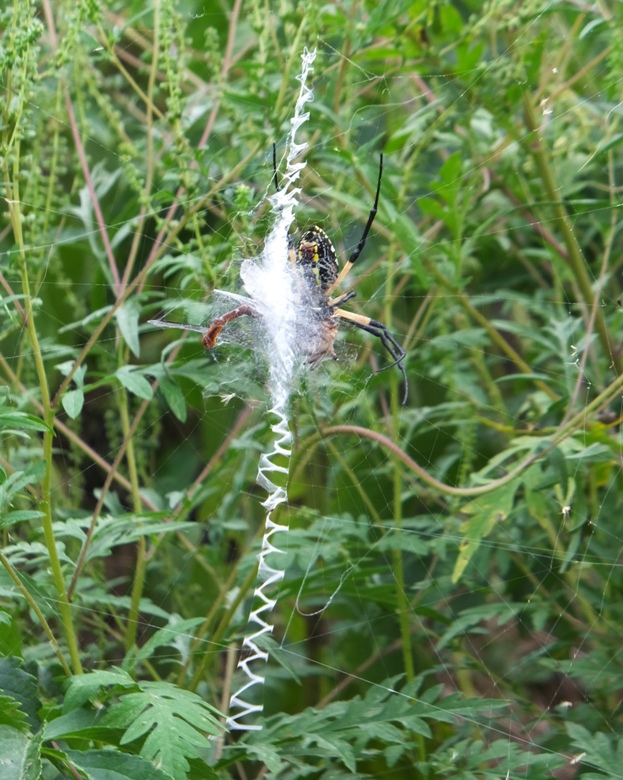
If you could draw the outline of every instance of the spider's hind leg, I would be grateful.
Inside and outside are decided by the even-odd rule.
[[[354,325],[359,328],[379,338],[382,344],[393,359],[393,362],[379,370],[384,370],[394,366],[398,366],[402,374],[405,386],[402,404],[406,404],[408,397],[408,381],[403,362],[407,355],[405,351],[397,341],[386,326],[382,323],[355,313],[335,308],[334,312],[339,318]]]

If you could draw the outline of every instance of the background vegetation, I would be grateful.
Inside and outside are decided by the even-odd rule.
[[[0,228],[1,332],[0,762],[3,780],[49,778],[305,777],[464,778],[623,777],[621,627],[623,623],[620,292],[622,259],[620,230],[623,51],[621,3],[408,0],[147,2],[15,0],[0,10],[2,221]],[[403,409],[398,369],[375,373],[388,359],[377,339],[357,331],[341,334],[340,361],[305,376],[293,397],[294,452],[288,504],[277,519],[290,525],[267,676],[262,732],[223,735],[219,714],[240,682],[235,667],[254,591],[264,492],[255,485],[259,457],[269,443],[260,332],[206,355],[196,334],[152,329],[149,317],[204,321],[214,288],[237,290],[240,259],[256,254],[269,225],[272,144],[284,150],[304,45],[317,50],[299,226],[319,222],[344,258],[359,239],[374,195],[379,151],[386,155],[380,210],[364,253],[349,280],[358,290],[350,308],[386,322],[408,352],[409,402]]]

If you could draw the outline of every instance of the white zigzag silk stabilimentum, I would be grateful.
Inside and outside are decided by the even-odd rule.
[[[269,412],[277,420],[270,426],[274,436],[272,452],[260,456],[258,483],[269,493],[262,505],[267,509],[265,531],[259,556],[258,583],[253,596],[260,604],[250,612],[249,625],[259,627],[243,640],[242,655],[238,665],[247,679],[241,688],[232,695],[226,725],[231,730],[259,731],[263,726],[245,720],[263,711],[263,704],[251,703],[246,698],[253,688],[264,685],[265,677],[252,670],[268,660],[268,653],[260,649],[257,642],[263,635],[272,633],[274,627],[265,619],[275,606],[276,600],[268,595],[271,588],[283,578],[284,570],[269,563],[268,557],[284,553],[271,541],[274,535],[289,528],[273,521],[271,516],[276,507],[286,501],[292,438],[289,426],[289,402],[297,365],[297,320],[300,310],[296,271],[289,261],[288,233],[294,219],[294,209],[298,203],[299,188],[294,185],[306,163],[294,161],[307,147],[307,143],[297,143],[295,134],[310,115],[303,108],[314,97],[306,82],[312,71],[316,52],[305,49],[302,58],[302,69],[298,78],[301,84],[288,140],[287,163],[280,189],[269,199],[277,216],[275,224],[266,241],[264,251],[258,260],[247,260],[241,266],[241,277],[245,289],[261,317],[268,342],[269,384],[272,406]]]

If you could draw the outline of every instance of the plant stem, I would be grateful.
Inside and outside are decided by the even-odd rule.
[[[523,98],[525,121],[531,135],[524,144],[536,162],[547,197],[552,204],[556,222],[562,234],[568,253],[567,262],[583,297],[583,302],[589,310],[593,304],[595,296],[582,252],[559,193],[561,189],[556,186],[530,96],[526,93]],[[595,328],[605,352],[610,356],[618,375],[622,373],[623,365],[620,354],[614,349],[614,342],[609,336],[602,309],[598,308],[596,312]]]
[[[5,164],[5,182],[8,196],[9,214],[14,236],[19,252],[20,274],[24,297],[24,307],[27,331],[33,354],[41,395],[43,410],[43,419],[48,428],[43,437],[43,457],[45,469],[41,487],[41,499],[40,503],[44,536],[64,630],[74,673],[78,674],[82,672],[77,639],[73,623],[71,608],[67,593],[54,535],[51,501],[51,480],[53,465],[52,461],[54,414],[51,404],[46,372],[34,320],[32,302],[21,222],[19,179],[20,144],[18,139],[15,144],[13,163],[13,174],[11,179]]]
[[[393,569],[396,592],[396,604],[402,642],[402,655],[407,682],[413,681],[415,675],[413,657],[412,636],[410,626],[410,608],[405,590],[403,559],[403,553],[401,549],[394,549],[392,553]],[[399,461],[395,454],[391,454],[393,469],[393,525],[396,533],[400,533],[402,524],[402,470],[399,465]],[[396,244],[391,242],[387,266],[384,320],[391,328],[392,298],[392,288],[395,265]],[[396,374],[392,372],[391,389],[392,433],[394,440],[399,432],[400,408],[400,402],[398,396],[398,387]]]
[[[140,600],[142,596],[145,579],[146,562],[145,558],[146,546],[144,535],[140,535],[136,547],[136,561],[125,642],[125,648],[127,652],[135,645],[140,613]],[[130,426],[128,410],[128,398],[125,389],[121,387],[119,406],[121,423],[124,439],[127,443],[126,456],[130,481],[132,488],[133,511],[140,514],[142,506],[134,446],[134,439],[130,430]]]
[[[63,653],[49,624],[31,593],[27,589],[14,568],[4,554],[0,550],[0,562],[7,572],[10,577],[21,592],[30,607],[36,615],[54,650],[60,663],[68,677],[72,675],[72,671],[64,657]]]

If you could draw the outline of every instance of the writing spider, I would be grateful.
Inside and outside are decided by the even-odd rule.
[[[308,340],[302,333],[299,346],[307,357],[308,364],[315,369],[326,357],[337,359],[334,347],[340,321],[347,322],[364,331],[378,337],[393,360],[385,369],[398,365],[404,380],[403,405],[408,399],[408,381],[403,363],[406,356],[406,352],[383,323],[362,315],[344,309],[340,306],[357,294],[354,290],[331,297],[363,252],[368,235],[377,213],[383,170],[383,157],[381,153],[375,199],[361,238],[351,255],[340,271],[336,251],[326,232],[316,225],[305,230],[295,247],[291,241],[290,260],[301,273],[305,302],[312,313],[315,326],[311,328]],[[196,330],[203,334],[202,343],[206,349],[213,349],[221,330],[231,321],[243,316],[261,318],[261,314],[250,305],[244,304],[213,320],[208,327],[182,325],[159,320],[149,322],[156,325]],[[274,186],[279,189],[276,165],[276,152],[273,146]]]

